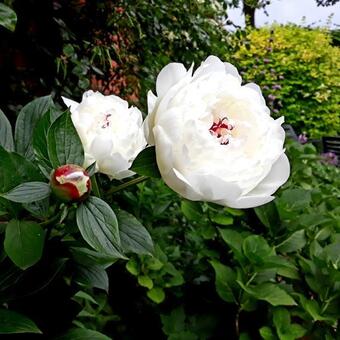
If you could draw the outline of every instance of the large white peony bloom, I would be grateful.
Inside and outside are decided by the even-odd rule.
[[[283,148],[285,134],[282,127],[283,117],[276,120],[270,117],[270,112],[258,86],[254,84],[241,85],[241,78],[233,65],[223,62],[216,57],[210,55],[192,75],[192,69],[187,71],[182,64],[172,63],[163,68],[158,76],[156,85],[157,97],[149,91],[148,98],[149,114],[145,122],[145,128],[148,142],[155,145],[158,166],[165,183],[175,191],[189,200],[207,201],[235,208],[247,208],[259,206],[275,199],[272,195],[289,177],[290,167]]]
[[[135,107],[128,107],[128,103],[124,100],[114,95],[105,96],[98,92],[88,91],[83,94],[81,104],[67,98],[63,98],[64,103],[70,108],[72,121],[79,135],[83,145],[85,154],[85,168],[96,161],[97,171],[108,175],[112,178],[121,179],[135,174],[129,170],[133,161],[140,151],[145,148],[146,144],[143,128],[142,113]]]

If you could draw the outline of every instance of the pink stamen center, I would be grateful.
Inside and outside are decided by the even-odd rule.
[[[110,122],[109,118],[113,115],[111,114],[106,114],[104,120],[104,124],[102,126],[103,130],[104,129],[110,126]]]
[[[223,117],[222,119],[219,118],[214,120],[213,124],[212,125],[209,130],[212,135],[219,139],[221,145],[225,145],[229,144],[230,130],[231,132],[234,128],[234,127],[229,121],[227,117]]]

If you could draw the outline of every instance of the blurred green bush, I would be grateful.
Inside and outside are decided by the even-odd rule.
[[[274,26],[243,32],[236,33],[232,40],[233,47],[235,51],[232,60],[242,72],[243,80],[255,82],[260,85],[275,116],[285,115],[285,121],[293,126],[298,132],[305,132],[312,137],[319,137],[323,135],[337,135],[340,130],[339,104],[340,100],[340,49],[331,45],[331,35],[328,31],[321,29],[311,29],[299,27],[294,25],[282,26]]]

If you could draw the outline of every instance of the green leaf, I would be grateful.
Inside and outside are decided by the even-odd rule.
[[[15,138],[16,150],[17,152],[30,160],[34,160],[34,153],[32,143],[33,132],[36,125],[38,121],[43,115],[47,111],[54,106],[51,96],[47,96],[38,98],[29,103],[21,109],[16,122],[15,131]]]
[[[228,245],[234,253],[239,259],[244,258],[242,248],[242,246],[244,239],[250,234],[246,232],[240,232],[230,229],[220,229],[220,228],[218,229],[222,237],[222,238]]]
[[[276,228],[279,226],[280,222],[279,215],[276,206],[274,202],[270,202],[270,203],[264,205],[260,207],[254,208],[255,213],[265,227],[266,226],[270,231],[272,228]]]
[[[39,170],[35,165],[21,156],[17,154],[12,152],[8,152],[0,146],[0,193],[4,193],[12,189],[23,182],[40,181],[44,179]]]
[[[34,222],[26,221],[12,220],[7,224],[4,243],[4,249],[9,257],[16,265],[22,269],[27,269],[39,261],[42,255],[45,235],[43,230],[40,225]]]
[[[124,211],[120,210],[117,214],[118,221],[120,234],[121,244],[123,251],[127,253],[130,252],[140,254],[152,255],[154,248],[152,240],[150,235],[146,228],[132,215]]]
[[[274,252],[267,242],[262,236],[256,235],[252,235],[250,236],[249,236],[244,240],[242,245],[243,251],[245,255],[251,262],[256,263],[260,263],[258,264],[264,263],[266,258],[274,254]]]
[[[295,232],[284,241],[277,246],[276,245],[276,250],[282,253],[287,253],[296,251],[302,249],[305,245],[307,241],[305,235],[305,231],[303,230],[299,230]]]
[[[48,131],[48,152],[49,158],[53,168],[56,168],[62,165],[69,164],[75,164],[83,167],[84,159],[84,152],[82,144],[77,132],[72,122],[71,115],[68,109],[62,115],[55,120]]]
[[[41,200],[30,203],[24,203],[23,206],[26,210],[30,212],[34,217],[37,217],[41,219],[46,219],[49,215],[49,198],[47,198],[42,200]]]
[[[161,176],[157,165],[156,158],[155,147],[148,147],[142,151],[138,154],[131,167],[130,170],[136,172],[137,174],[151,177],[160,178]]]
[[[20,185],[11,190],[4,194],[0,194],[4,198],[11,201],[19,203],[31,203],[37,201],[42,200],[46,198],[50,195],[51,190],[49,184],[42,182],[27,182]]]
[[[25,333],[43,333],[39,329],[34,322],[25,316],[13,311],[1,308],[0,311],[0,334],[4,334]]]
[[[121,255],[120,248],[121,250],[121,244],[117,219],[115,214],[108,204],[99,198],[91,196],[77,208],[76,215],[77,224],[81,234],[85,241],[92,247],[99,252],[110,255],[114,257],[120,257]]]
[[[274,334],[273,332],[269,327],[265,326],[266,327],[263,327],[259,330],[260,334],[264,340],[277,340],[277,338]]]
[[[201,206],[199,202],[195,202],[183,199],[181,202],[181,210],[185,217],[190,221],[201,221],[203,217]]]
[[[170,336],[173,334],[179,333],[185,331],[185,321],[186,317],[183,306],[180,306],[179,308],[173,309],[169,315],[161,315],[161,320],[163,325],[162,329],[166,335]]]
[[[15,12],[10,8],[4,4],[2,3],[0,3],[0,26],[2,26],[11,31],[14,32],[16,26],[17,20],[17,16]]]
[[[272,283],[264,283],[254,286],[246,286],[241,282],[237,280],[236,282],[240,285],[242,289],[252,296],[257,299],[266,301],[274,306],[285,305],[296,305],[296,303],[290,295],[283,289],[276,284]]]
[[[122,255],[117,253],[116,256],[109,255],[105,253],[97,252],[87,248],[77,247],[71,247],[70,250],[72,254],[73,258],[77,263],[88,266],[99,265],[104,266],[102,267],[106,268],[117,261],[117,259],[127,259],[126,257]]]
[[[48,131],[53,122],[59,117],[62,113],[54,108],[50,108],[39,120],[36,125],[34,129],[32,142],[35,155],[39,162],[46,170],[48,174],[52,171],[52,167],[51,163],[49,159],[48,150]]]
[[[135,276],[137,276],[139,274],[140,270],[139,265],[135,259],[130,259],[126,264],[126,268],[128,272]]]
[[[328,261],[330,261],[336,270],[338,270],[340,266],[340,243],[338,242],[336,243],[332,243],[326,246],[323,250],[322,256]]]
[[[230,267],[226,266],[215,260],[210,260],[210,264],[214,267],[216,279],[215,280],[216,290],[219,296],[226,302],[235,303],[236,301],[233,290],[235,287],[236,274],[234,272]]]
[[[14,151],[14,143],[13,139],[12,130],[10,123],[7,118],[1,110],[0,111],[0,145],[5,149],[8,151]]]
[[[103,266],[96,265],[94,266],[78,266],[76,270],[76,275],[75,280],[79,283],[91,288],[97,288],[102,289],[108,292],[109,286],[109,281],[108,276]]]
[[[68,331],[63,335],[55,338],[55,340],[112,340],[111,338],[97,331],[92,330],[83,328],[76,328]]]
[[[291,321],[290,315],[287,309],[283,308],[278,308],[274,310],[273,315],[273,322],[276,328],[278,335],[280,336],[281,333],[288,328],[289,328]]]
[[[221,214],[212,213],[208,215],[211,221],[220,225],[224,225],[225,226],[234,224],[233,223],[233,217],[227,215]]]
[[[139,276],[138,277],[138,281],[139,285],[145,287],[149,289],[152,289],[153,287],[153,283],[152,279],[149,276],[143,275]]]
[[[147,292],[147,296],[154,302],[158,304],[164,301],[165,297],[165,294],[163,289],[159,287],[155,287],[153,288]]]

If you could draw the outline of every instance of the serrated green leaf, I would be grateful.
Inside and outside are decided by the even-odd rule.
[[[153,287],[153,283],[152,279],[149,276],[143,275],[139,276],[138,277],[138,282],[140,286],[145,287],[149,289],[152,289]]]
[[[1,110],[0,111],[0,146],[1,146],[8,151],[14,151],[14,143],[13,139],[12,130],[10,123],[7,118]]]
[[[19,203],[30,203],[42,200],[49,197],[51,190],[49,184],[42,182],[27,182],[17,186],[6,193],[0,195],[4,198],[11,201]]]
[[[146,228],[132,215],[125,211],[121,210],[117,212],[117,216],[119,227],[121,243],[121,247],[125,253],[132,252],[132,253],[141,254],[151,255],[153,253],[154,249],[153,243],[150,235]]]
[[[49,158],[53,168],[56,168],[62,165],[69,164],[75,164],[83,167],[84,159],[84,152],[82,144],[78,134],[72,122],[71,115],[68,109],[63,114],[56,119],[51,126],[48,131],[47,137],[48,143],[48,152]]]
[[[99,252],[117,257],[121,257],[121,244],[118,226],[118,222],[115,214],[108,204],[99,198],[90,196],[88,199],[78,206],[76,213],[77,224],[81,234],[86,242],[92,247]]]
[[[305,245],[307,241],[305,235],[305,231],[303,230],[299,230],[295,232],[284,241],[277,246],[276,245],[276,250],[282,253],[287,253],[296,251],[302,249]]]
[[[147,147],[137,155],[130,169],[132,171],[136,172],[137,174],[151,177],[160,178],[161,176],[157,165],[156,158],[155,147]]]
[[[234,294],[235,289],[235,285],[236,275],[230,267],[226,266],[215,260],[211,260],[210,263],[213,267],[215,271],[215,280],[216,290],[219,296],[226,302],[235,303],[236,301]]]
[[[279,215],[276,206],[274,202],[270,202],[270,203],[264,205],[260,207],[254,208],[254,210],[257,216],[260,220],[269,230],[273,228],[273,227],[277,228],[280,222]]]
[[[17,20],[17,16],[15,12],[9,7],[2,3],[0,3],[0,26],[2,26],[11,31],[14,32],[16,26]]]
[[[0,311],[0,334],[4,334],[27,333],[43,333],[39,329],[34,322],[25,316],[14,311],[1,308]]]
[[[34,154],[32,142],[33,134],[34,129],[38,121],[49,109],[54,107],[54,104],[52,100],[51,96],[45,96],[34,100],[22,108],[18,116],[15,127],[15,139],[16,151],[27,159],[32,160],[34,159]]]
[[[165,294],[163,289],[159,287],[155,287],[153,288],[147,292],[147,296],[154,302],[158,304],[164,301],[165,297]]]
[[[266,258],[267,258],[275,253],[274,252],[267,242],[262,236],[256,235],[251,235],[244,239],[244,240],[242,244],[243,253],[251,262],[260,264],[265,262]]]
[[[4,243],[4,249],[9,257],[16,265],[22,269],[27,269],[39,261],[42,255],[44,243],[45,234],[40,225],[34,222],[26,221],[12,220],[7,224]]]
[[[140,273],[140,269],[138,264],[135,259],[130,259],[126,264],[126,268],[128,271],[130,273],[135,276],[136,276]]]
[[[195,202],[187,200],[182,200],[181,203],[181,210],[185,217],[190,221],[201,221],[203,216],[201,207],[199,202]]]
[[[283,289],[277,284],[271,283],[265,283],[259,284],[255,286],[246,286],[241,282],[237,280],[237,282],[241,287],[245,291],[250,295],[257,299],[266,301],[274,306],[286,305],[290,306],[291,305],[296,305],[296,303],[292,297]]]
[[[262,327],[259,331],[261,336],[264,340],[277,340],[277,338],[274,334],[273,332],[269,327],[265,326],[266,327]]]

